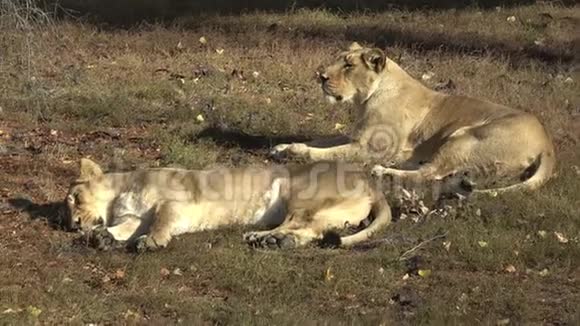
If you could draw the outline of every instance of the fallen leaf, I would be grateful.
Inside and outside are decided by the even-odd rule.
[[[423,81],[427,81],[431,79],[435,76],[435,73],[431,72],[426,72],[428,73],[424,73],[421,78]]]
[[[498,320],[496,323],[497,326],[501,326],[508,325],[510,323],[510,319],[509,318],[505,318],[505,319]]]
[[[408,273],[406,273],[402,278],[402,280],[406,280],[410,278],[408,277],[410,277]]]
[[[330,267],[326,269],[325,274],[325,281],[329,282],[330,281],[334,278],[334,274],[332,272]]]
[[[425,278],[431,275],[432,271],[429,269],[424,269],[426,270],[420,269],[418,271],[418,275],[424,278]]]
[[[196,117],[196,120],[199,122],[204,122],[205,120],[202,114],[198,114]]]
[[[451,242],[451,241],[445,241],[444,240],[443,245],[447,252],[448,251],[450,250]]]
[[[539,230],[537,233],[541,238],[545,238],[547,234],[547,232],[543,230]]]
[[[161,276],[166,277],[170,275],[170,271],[169,270],[165,268],[161,268],[160,271]]]
[[[123,279],[125,276],[125,271],[120,269],[119,269],[115,272],[114,277],[117,279]]]
[[[22,312],[22,309],[15,309],[9,308],[5,310],[1,313],[4,314],[12,314]]]
[[[207,39],[203,36],[202,35],[199,39],[199,42],[204,45],[207,44]]]
[[[182,276],[183,274],[183,273],[179,268],[175,268],[177,269],[174,269],[173,274],[178,276]]]
[[[380,274],[384,274],[384,268],[382,267],[380,267],[378,271]]]
[[[345,126],[345,125],[340,123],[336,123],[334,129],[337,130],[343,129]]]
[[[509,265],[505,268],[505,271],[509,273],[513,273],[516,272],[516,268],[512,265],[511,264]]]
[[[42,312],[42,310],[36,307],[32,306],[28,306],[27,308],[27,312],[32,316],[35,318],[37,318]]]
[[[224,50],[225,49],[216,49],[216,51],[215,49],[216,53],[220,55],[223,54]]]
[[[67,277],[63,278],[62,282],[65,283],[69,283],[73,281],[71,278]]]
[[[513,22],[512,23],[516,21],[516,17],[514,16],[510,16],[505,19],[509,22]]]
[[[179,41],[177,45],[176,44],[176,48],[179,50],[181,50],[185,47],[183,46],[181,41]]]
[[[561,233],[559,232],[554,232],[554,234],[560,243],[568,243],[569,240]]]
[[[548,269],[547,268],[543,269],[543,270],[539,272],[539,275],[543,277],[547,276],[549,273]]]
[[[127,319],[132,318],[136,319],[140,319],[140,315],[137,313],[129,309],[128,309],[124,315],[124,318]]]
[[[254,78],[258,78],[260,74],[258,71],[254,71],[252,74],[252,75]]]
[[[485,241],[478,241],[478,245],[482,248],[484,248],[488,246],[488,243]]]

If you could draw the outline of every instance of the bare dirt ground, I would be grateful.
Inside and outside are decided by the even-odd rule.
[[[344,13],[313,9],[297,9],[284,12],[183,16],[164,24],[145,23],[127,28],[72,20],[43,21],[33,14],[15,19],[14,12],[2,12],[0,43],[0,324],[143,324],[179,323],[194,324],[533,324],[572,325],[580,323],[580,83],[577,32],[580,28],[580,7],[541,4],[507,8],[419,10]],[[313,71],[352,41],[381,47],[416,78],[441,91],[484,98],[536,114],[549,129],[558,148],[558,176],[538,192],[451,203],[444,214],[425,214],[411,210],[416,200],[407,198],[398,209],[406,214],[369,244],[352,250],[311,248],[288,251],[255,251],[242,242],[240,228],[180,236],[164,251],[139,256],[121,251],[102,253],[79,243],[77,234],[61,231],[62,202],[70,182],[76,177],[78,158],[89,156],[111,169],[176,165],[194,169],[220,164],[230,166],[266,162],[268,147],[286,138],[347,133],[357,114],[347,105],[332,107],[324,102]]]

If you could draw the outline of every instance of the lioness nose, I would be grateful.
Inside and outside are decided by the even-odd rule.
[[[327,74],[323,72],[321,73],[319,73],[318,76],[321,82],[323,82],[323,83],[329,80],[329,78]]]
[[[70,224],[70,231],[76,231],[80,229],[80,221],[78,220],[72,220]]]

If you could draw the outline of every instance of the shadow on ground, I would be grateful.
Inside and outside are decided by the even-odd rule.
[[[240,130],[232,129],[227,129],[212,126],[203,130],[192,138],[192,140],[204,139],[208,139],[223,147],[230,148],[240,148],[244,150],[254,150],[258,151],[263,150],[268,150],[277,144],[303,142],[309,141],[328,136],[310,136],[288,135],[275,136],[257,135],[250,135]]]
[[[66,229],[67,221],[66,207],[63,202],[54,202],[43,204],[37,204],[26,198],[12,198],[7,201],[12,207],[29,215],[32,220],[41,219],[46,219],[50,226],[55,229]]]

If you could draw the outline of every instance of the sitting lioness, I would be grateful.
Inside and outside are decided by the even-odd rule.
[[[365,48],[354,42],[347,51],[340,54],[335,62],[319,73],[323,92],[331,102],[353,102],[359,109],[360,120],[350,141],[338,145],[331,142],[281,144],[273,148],[273,155],[286,154],[305,157],[315,161],[336,159],[380,163],[374,167],[373,173],[422,181],[441,180],[454,175],[463,175],[486,181],[487,185],[468,182],[470,191],[491,193],[520,189],[536,189],[552,176],[556,163],[553,145],[546,131],[537,118],[531,114],[500,105],[472,98],[445,94],[431,90],[410,76],[379,49]],[[508,180],[507,185],[497,186],[497,181]]]
[[[90,232],[97,247],[105,249],[117,241],[123,242],[140,252],[165,247],[175,235],[237,224],[276,227],[272,230],[245,233],[244,239],[253,246],[284,248],[302,246],[323,237],[327,231],[361,223],[370,215],[374,219],[367,228],[357,233],[338,239],[342,245],[349,246],[367,239],[380,228],[390,223],[391,213],[383,194],[374,184],[371,177],[354,164],[323,162],[306,165],[203,170],[189,170],[166,168],[152,168],[120,173],[104,173],[98,165],[87,158],[80,161],[80,176],[72,184],[66,198],[72,228]]]

